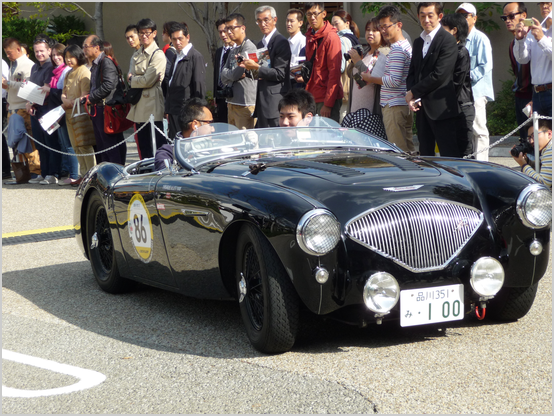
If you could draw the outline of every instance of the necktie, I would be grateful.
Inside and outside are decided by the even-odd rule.
[[[222,58],[220,66],[220,75],[222,71],[227,59],[229,53],[231,48],[229,46],[228,48],[224,48],[224,52]],[[222,82],[220,76],[219,78],[219,85],[220,89],[222,89],[224,88],[224,84]]]

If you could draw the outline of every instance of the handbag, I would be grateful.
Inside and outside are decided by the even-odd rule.
[[[313,67],[313,62],[315,58],[317,52],[317,48],[316,48],[313,53],[312,57],[309,61],[305,61],[302,63],[301,70],[301,74],[305,84],[307,84],[311,76],[312,71]],[[320,38],[317,43],[318,47],[319,47],[324,38]]]
[[[131,104],[127,103],[128,104],[123,104],[107,105],[107,103],[104,107],[104,133],[109,134],[122,133],[133,126],[134,122],[126,118],[131,108]]]
[[[76,97],[74,104],[71,117],[65,119],[69,131],[71,128],[70,137],[73,135],[76,147],[92,146],[96,145],[96,140],[92,123],[89,113],[85,112],[81,112],[80,99]],[[84,106],[86,111],[86,105]]]
[[[21,184],[28,183],[31,178],[31,175],[28,161],[25,155],[20,153],[25,160],[22,162],[15,161],[17,156],[14,155],[14,159],[11,162],[11,166],[15,176],[16,183]]]
[[[385,128],[380,114],[372,113],[368,108],[361,108],[355,112],[347,114],[344,118],[341,124],[342,127],[352,128],[356,128],[382,139],[387,140]]]

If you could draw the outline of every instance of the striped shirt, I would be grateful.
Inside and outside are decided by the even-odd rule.
[[[523,173],[541,183],[551,188],[552,190],[552,142],[551,140],[541,153],[539,158],[540,162],[540,174],[535,171],[531,166],[525,165],[522,170]]]
[[[407,91],[406,82],[411,61],[412,55],[412,48],[407,40],[404,39],[391,45],[390,51],[386,59],[385,68],[385,72],[382,78],[383,85],[381,89],[380,102],[382,107],[389,105],[390,107],[403,105],[406,106],[405,96]]]

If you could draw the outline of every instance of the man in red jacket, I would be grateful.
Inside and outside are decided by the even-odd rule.
[[[306,59],[309,61],[315,53],[311,75],[305,89],[314,96],[318,115],[329,118],[339,122],[339,115],[343,94],[340,78],[341,74],[341,62],[342,58],[341,43],[337,31],[329,22],[325,21],[326,13],[324,9],[324,3],[317,3],[307,2],[304,7],[308,23],[310,27],[306,34]]]

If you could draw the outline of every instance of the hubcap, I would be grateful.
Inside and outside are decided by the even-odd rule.
[[[97,242],[92,241],[91,246],[95,243],[98,250],[100,262],[106,273],[111,272],[113,257],[113,251],[112,236],[109,227],[109,223],[106,212],[103,208],[98,210],[96,217],[96,225],[95,229],[96,231],[93,236],[96,235]]]
[[[246,293],[247,295],[247,291],[246,282],[243,273],[241,271],[241,279],[239,282],[239,288],[240,294],[239,303],[240,303],[244,300]]]

